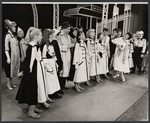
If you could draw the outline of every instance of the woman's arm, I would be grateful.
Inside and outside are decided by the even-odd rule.
[[[5,38],[5,52],[7,60],[7,62],[9,65],[11,61],[10,58],[9,49],[10,51],[9,47],[10,39],[10,35],[8,33]]]

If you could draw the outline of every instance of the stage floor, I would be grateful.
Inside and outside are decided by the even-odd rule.
[[[121,80],[111,78],[109,79],[102,79],[105,81],[98,83],[91,81],[93,85],[92,87],[88,87],[82,83],[82,87],[86,90],[81,93],[76,92],[73,88],[74,84],[68,81],[66,86],[71,89],[64,90],[65,93],[61,99],[57,99],[55,102],[50,104],[54,107],[51,109],[46,109],[39,105],[37,106],[43,110],[40,119],[32,119],[27,116],[27,105],[23,104],[23,105],[18,104],[15,98],[18,88],[11,91],[6,88],[6,79],[5,74],[6,73],[2,72],[2,113],[2,121],[148,121],[148,97],[149,99],[148,90],[148,74],[139,75],[135,74],[128,75],[127,73],[125,76],[127,81],[123,82],[119,81]],[[19,87],[20,80],[16,78],[15,82]]]

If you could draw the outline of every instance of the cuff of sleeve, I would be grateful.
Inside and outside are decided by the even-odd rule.
[[[66,52],[67,52],[68,48],[67,45],[63,45],[65,46],[62,46],[61,51]]]
[[[44,64],[49,63],[48,59],[43,59],[43,62]]]

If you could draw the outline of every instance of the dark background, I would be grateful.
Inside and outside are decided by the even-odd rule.
[[[30,26],[34,26],[33,13],[32,8],[30,4],[2,4],[2,34],[3,36],[6,32],[7,31],[4,26],[4,23],[3,23],[5,19],[10,19],[11,21],[15,21],[19,27],[20,27],[24,30],[25,34],[26,32]],[[43,29],[46,28],[53,28],[53,5],[51,4],[37,4],[38,16],[38,20],[39,28]],[[135,4],[137,5],[132,5],[132,12],[138,14],[139,16],[139,21],[138,28],[139,30],[143,30],[145,33],[145,38],[147,38],[148,26],[148,5],[146,4]],[[60,13],[59,20],[59,24],[61,24],[63,22],[68,21],[72,26],[76,26],[76,19],[74,18],[63,17],[63,13],[66,9],[75,8],[76,8],[77,4],[60,4],[59,7],[59,15]],[[112,18],[113,8],[114,4],[110,4],[109,7],[108,19],[111,18]],[[124,6],[125,5],[121,4],[116,5],[119,7],[119,14],[123,14],[124,12]],[[82,18],[81,23],[81,24],[85,30],[86,28],[86,18]],[[96,19],[93,18],[92,21],[92,28],[95,28],[96,23]],[[103,5],[97,4],[94,5],[101,6]],[[122,27],[120,24],[119,27]],[[98,20],[99,22],[102,20]]]

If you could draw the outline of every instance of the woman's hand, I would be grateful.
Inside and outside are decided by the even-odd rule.
[[[7,63],[10,64],[11,62],[10,58],[7,58]]]
[[[144,54],[141,54],[141,58],[145,57],[144,56]]]
[[[46,71],[52,74],[54,74],[54,72],[53,68],[49,70]]]
[[[76,64],[75,67],[76,71],[79,67],[78,64]]]
[[[74,48],[74,44],[72,43],[68,45],[68,49],[72,48],[73,46]]]

